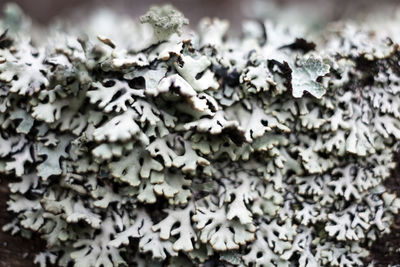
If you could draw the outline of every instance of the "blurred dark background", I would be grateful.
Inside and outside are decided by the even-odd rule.
[[[316,17],[326,22],[346,18],[354,19],[361,15],[382,10],[389,12],[397,9],[400,4],[400,0],[286,0],[187,0],[172,0],[168,1],[156,0],[116,0],[112,1],[102,0],[17,0],[13,1],[18,4],[36,23],[44,24],[48,23],[58,16],[69,17],[73,14],[79,13],[81,17],[85,15],[99,7],[109,7],[123,14],[136,17],[144,13],[151,4],[171,3],[184,13],[190,20],[192,26],[196,25],[200,18],[207,16],[211,17],[228,18],[235,29],[244,18],[255,17],[259,17],[276,16],[276,9],[283,10],[288,14],[295,11],[305,17]],[[8,1],[0,0],[0,8],[4,6]]]

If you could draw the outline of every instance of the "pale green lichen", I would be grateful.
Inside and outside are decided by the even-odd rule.
[[[7,209],[15,214],[15,219],[2,229],[29,238],[36,231],[47,244],[47,250],[37,255],[35,262],[43,267],[50,263],[62,266],[208,266],[215,264],[226,266],[361,266],[372,242],[390,229],[390,225],[400,206],[400,200],[393,194],[388,193],[383,183],[395,166],[393,159],[400,139],[400,99],[397,44],[385,41],[355,26],[346,26],[314,43],[300,38],[288,29],[270,22],[245,22],[243,37],[235,39],[227,36],[228,25],[226,21],[206,19],[200,22],[199,32],[184,37],[179,35],[187,21],[182,14],[168,6],[151,9],[140,21],[152,24],[154,32],[149,32],[139,23],[130,21],[117,36],[111,32],[93,32],[91,25],[77,26],[70,33],[43,29],[48,38],[37,37],[21,17],[23,27],[15,28],[16,33],[4,31],[0,39],[0,172],[9,176],[11,194]],[[76,38],[76,32],[87,32],[88,38]]]
[[[151,7],[149,11],[139,19],[141,23],[149,23],[153,28],[155,36],[155,39],[159,42],[167,40],[172,34],[176,33],[180,35],[183,29],[183,26],[189,23],[188,19],[185,18],[183,14],[170,5],[165,5],[161,6],[155,6]]]

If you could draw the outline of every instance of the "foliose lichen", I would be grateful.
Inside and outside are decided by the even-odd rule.
[[[391,223],[400,206],[400,200],[382,185],[396,164],[393,160],[400,138],[400,78],[398,45],[390,40],[380,38],[352,24],[343,25],[338,31],[327,31],[317,40],[308,40],[306,35],[269,22],[249,21],[243,24],[242,38],[227,37],[228,21],[204,18],[197,33],[182,28],[188,21],[170,6],[152,8],[140,21],[151,24],[153,32],[145,25],[118,17],[121,27],[110,35],[93,36],[93,27],[41,29],[40,37],[32,33],[32,26],[16,12],[8,12],[1,24],[3,31],[0,40],[0,171],[10,179],[10,198],[7,209],[15,213],[15,219],[2,229],[29,237],[35,232],[47,243],[47,249],[34,260],[43,267],[49,262],[62,266],[209,266],[217,263],[226,266],[361,266],[371,243],[382,234],[389,232]]]

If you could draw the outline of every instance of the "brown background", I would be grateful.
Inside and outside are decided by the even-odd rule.
[[[229,19],[236,27],[244,18],[254,16],[254,14],[245,14],[244,10],[257,0],[173,0],[168,1],[158,0],[15,0],[14,2],[21,6],[23,10],[37,22],[44,24],[48,23],[56,16],[64,16],[68,17],[79,9],[83,15],[87,15],[87,11],[93,10],[94,7],[110,7],[122,13],[136,17],[143,14],[151,4],[171,3],[184,13],[190,20],[194,26],[199,19],[206,16],[224,18]],[[324,19],[328,21],[337,20],[343,18],[349,18],[353,19],[360,14],[379,11],[388,7],[393,11],[393,7],[400,7],[400,0],[281,0],[269,1],[258,0],[260,2],[271,3],[283,9],[298,8],[303,9],[304,17],[308,17],[314,13],[322,13]],[[0,8],[9,1],[0,0]]]

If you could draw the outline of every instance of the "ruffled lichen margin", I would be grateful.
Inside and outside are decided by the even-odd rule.
[[[398,45],[389,39],[381,39],[352,24],[345,24],[337,30],[329,30],[317,40],[308,40],[307,34],[269,22],[246,21],[241,39],[227,38],[228,22],[216,19],[202,19],[196,33],[183,28],[188,22],[181,13],[170,6],[154,7],[138,22],[124,21],[115,37],[93,36],[90,25],[64,32],[59,27],[36,30],[14,5],[8,7],[1,23],[3,32],[0,38],[0,172],[13,178],[9,184],[11,193],[8,208],[16,218],[2,229],[29,237],[36,231],[46,243],[48,248],[34,260],[42,266],[49,262],[62,266],[181,266],[198,266],[208,262],[219,262],[227,266],[360,266],[372,242],[388,231],[400,204],[400,200],[387,192],[383,184],[395,165],[393,159],[400,137],[400,75]]]

